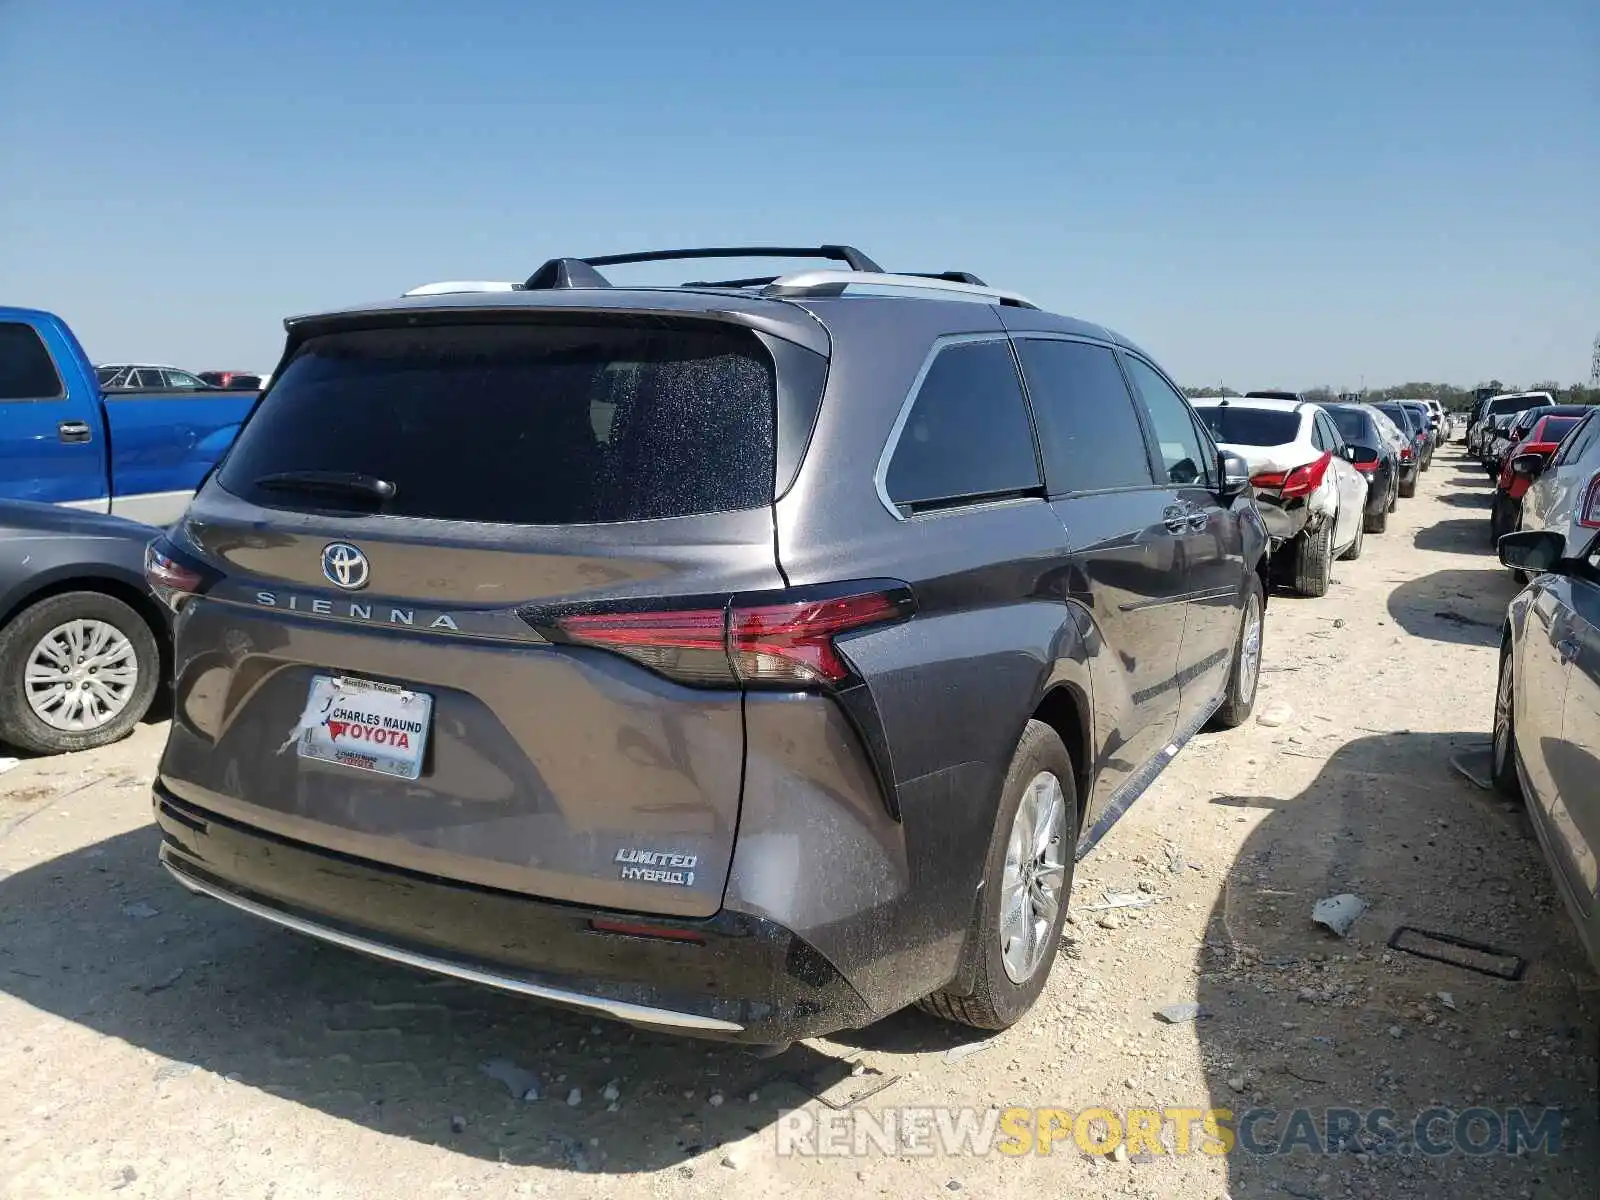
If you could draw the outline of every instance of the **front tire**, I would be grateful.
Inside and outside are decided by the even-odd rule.
[[[160,653],[154,632],[137,610],[104,593],[80,591],[50,596],[28,607],[0,631],[0,740],[35,754],[54,754],[100,747],[126,736],[147,713],[160,682]]]
[[[1417,477],[1414,472],[1412,478],[1408,481],[1403,481],[1399,484],[1398,491],[1399,498],[1412,498],[1415,496],[1417,487]]]
[[[1515,744],[1514,683],[1514,662],[1509,638],[1501,648],[1500,668],[1495,705],[1492,747],[1492,781],[1497,791],[1508,799],[1522,801],[1523,793],[1516,765]]]
[[[1224,701],[1211,719],[1210,726],[1220,729],[1232,729],[1244,724],[1251,715],[1257,694],[1264,637],[1264,592],[1259,577],[1252,576],[1248,582],[1239,635]]]
[[[974,985],[967,995],[941,990],[917,1002],[921,1008],[944,1019],[976,1028],[995,1030],[1011,1027],[1029,1011],[1046,983],[1058,948],[1071,890],[1079,812],[1073,763],[1059,736],[1048,724],[1030,719],[1007,772],[987,859],[977,915],[964,952]]]
[[[1332,546],[1332,532],[1334,521],[1330,518],[1322,523],[1315,532],[1303,531],[1294,542],[1293,565],[1294,589],[1302,595],[1311,598],[1326,596],[1331,582]]]

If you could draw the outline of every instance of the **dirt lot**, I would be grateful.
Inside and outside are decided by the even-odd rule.
[[[171,886],[156,867],[147,786],[165,731],[155,724],[107,751],[21,764],[0,781],[0,1195],[295,1199],[299,1197],[924,1195],[1220,1197],[1593,1197],[1600,1193],[1600,1131],[1596,1116],[1599,985],[1584,965],[1523,815],[1453,772],[1451,757],[1487,740],[1500,616],[1514,586],[1488,555],[1486,481],[1449,452],[1322,601],[1273,596],[1258,720],[1237,732],[1199,738],[1079,869],[1066,951],[1035,1015],[1014,1030],[980,1044],[914,1012],[763,1061],[733,1049],[630,1031],[364,960],[264,926]],[[865,1106],[1272,1108],[1259,1138],[1283,1137],[1292,1108],[1392,1109],[1402,1131],[1419,1110],[1561,1106],[1565,1125],[1556,1156],[1386,1153],[1359,1139],[1330,1154],[1086,1156],[1066,1140],[1051,1155],[778,1157],[775,1127],[783,1110],[848,1100],[881,1085]],[[1476,939],[1525,957],[1525,975],[1512,983],[1385,949],[1402,923]],[[1307,919],[1314,900],[1353,891],[1372,905],[1342,943]],[[1184,1000],[1201,1005],[1200,1020],[1165,1025],[1154,1010]],[[1093,911],[1110,892],[1155,897],[1147,906]]]

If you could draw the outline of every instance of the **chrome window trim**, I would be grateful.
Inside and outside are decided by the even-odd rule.
[[[1017,498],[993,499],[975,499],[969,503],[957,502],[933,512],[908,516],[902,513],[889,494],[886,485],[887,473],[912,409],[928,374],[939,355],[952,346],[1001,342],[1011,350],[1011,336],[1005,331],[942,335],[934,341],[899,408],[879,457],[873,478],[874,487],[881,504],[896,521],[903,522],[999,504],[1015,503]],[[1037,463],[1037,436],[1033,430],[1031,414],[1028,410],[1025,386],[1012,351],[1013,365],[1018,373],[1018,388],[1030,426],[1030,436],[1034,442]]]

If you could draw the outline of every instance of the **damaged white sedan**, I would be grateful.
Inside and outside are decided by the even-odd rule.
[[[1368,481],[1355,464],[1366,450],[1346,444],[1329,415],[1314,402],[1253,398],[1196,399],[1192,403],[1222,450],[1232,451],[1247,460],[1258,505],[1271,538],[1273,566],[1281,579],[1303,595],[1317,597],[1327,593],[1334,559],[1356,559],[1361,553],[1364,533],[1363,516]]]

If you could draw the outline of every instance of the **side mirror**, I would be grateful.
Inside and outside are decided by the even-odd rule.
[[[1555,570],[1562,561],[1565,553],[1565,535],[1546,530],[1513,532],[1503,535],[1497,544],[1499,559],[1504,566],[1536,575]]]
[[[1513,474],[1530,478],[1535,478],[1543,472],[1548,462],[1547,456],[1539,452],[1520,454],[1512,458],[1509,465]]]
[[[1349,460],[1357,466],[1374,465],[1380,461],[1380,453],[1374,448],[1363,446],[1346,446]]]
[[[1230,500],[1248,491],[1250,487],[1250,469],[1245,459],[1236,453],[1229,451],[1219,451],[1218,455],[1219,475],[1222,481],[1220,492],[1222,498]]]

